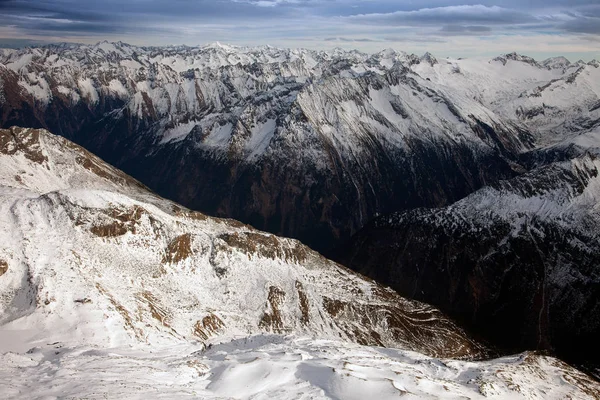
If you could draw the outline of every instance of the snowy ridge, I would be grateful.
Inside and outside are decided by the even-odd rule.
[[[409,208],[445,206],[488,184],[524,172],[519,157],[531,151],[570,147],[574,142],[583,152],[590,147],[599,148],[600,110],[600,70],[595,63],[573,63],[558,69],[561,59],[540,63],[525,56],[510,54],[492,59],[439,59],[428,53],[421,57],[388,49],[372,55],[338,49],[329,52],[268,47],[245,48],[218,44],[203,46],[142,47],[106,42],[95,45],[57,45],[4,52],[0,54],[0,77],[3,99],[0,103],[0,125],[7,126],[43,127],[78,143],[138,179],[158,193],[188,207],[214,215],[234,218],[272,233],[297,238],[326,255],[376,216]]]
[[[477,100],[505,121],[518,125],[534,136],[538,146],[545,146],[556,143],[568,137],[582,135],[599,128],[600,115],[595,107],[600,97],[600,71],[596,61],[571,63],[563,57],[545,60],[541,64],[530,58],[512,53],[489,61],[470,59],[453,60],[449,59],[440,61],[437,65],[420,64],[412,68],[425,78]],[[599,147],[597,141],[593,147]]]
[[[582,373],[553,358],[529,353],[482,362],[459,361],[429,356],[470,358],[485,355],[485,350],[434,308],[408,300],[327,260],[297,242],[262,233],[234,221],[211,218],[192,212],[152,194],[142,185],[70,142],[41,130],[15,128],[0,131],[0,299],[0,390],[7,398],[110,397],[144,398],[159,396],[174,398],[362,398],[376,391],[382,399],[402,397],[525,398],[563,397],[594,398],[599,385]],[[399,350],[365,346],[357,343],[403,348]]]
[[[437,59],[429,53],[420,57],[390,50],[371,55],[353,51],[336,50],[329,52],[300,49],[280,49],[268,46],[251,48],[214,44],[205,46],[137,47],[122,43],[101,42],[95,45],[78,45],[66,44],[0,52],[0,65],[7,68],[0,74],[12,93],[1,105],[5,110],[17,106],[17,98],[43,110],[55,103],[67,102],[70,108],[82,102],[91,110],[111,118],[124,118],[110,112],[128,110],[127,114],[142,120],[150,120],[152,127],[146,127],[160,144],[179,142],[195,130],[201,132],[193,145],[207,147],[253,159],[265,153],[275,139],[286,140],[293,133],[297,140],[307,140],[313,130],[328,136],[339,151],[347,153],[360,148],[366,130],[375,134],[382,142],[403,143],[407,135],[439,135],[443,132],[478,145],[491,143],[474,133],[471,126],[479,121],[506,130],[516,146],[509,146],[512,151],[528,150],[532,146],[519,135],[519,129],[531,133],[542,144],[554,143],[568,135],[584,133],[598,126],[598,109],[593,109],[600,93],[600,70],[595,61],[571,63],[562,56],[538,62],[529,57],[513,53],[487,60],[471,59]],[[247,132],[268,120],[274,120],[278,129],[270,141],[253,141]],[[327,93],[332,104],[308,103],[302,99],[317,92]],[[227,122],[233,124],[226,140],[211,140]],[[353,143],[350,149],[327,131],[332,128]],[[310,126],[300,125],[299,113],[309,119]],[[357,127],[347,122],[358,119],[363,123]],[[327,115],[316,115],[315,110],[327,110]],[[391,106],[392,114],[380,111]]]
[[[438,212],[440,223],[447,224],[447,218],[454,219],[463,229],[467,223],[471,225],[475,233],[483,226],[493,226],[498,220],[513,221],[515,230],[520,230],[522,225],[533,218],[562,226],[564,229],[577,230],[583,234],[595,236],[600,219],[600,160],[594,155],[589,154],[567,161],[548,165],[534,170],[511,180],[502,181],[492,187],[486,187]],[[395,225],[397,218],[402,218],[402,213],[398,213],[376,221],[377,226]]]

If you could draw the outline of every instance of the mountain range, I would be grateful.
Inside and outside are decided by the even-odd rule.
[[[438,60],[429,53],[422,57],[391,51],[370,55],[352,51],[325,52],[271,48],[240,48],[217,44],[201,47],[145,48],[105,42],[90,46],[68,44],[18,50],[3,50],[0,56],[1,123],[4,128],[15,125],[47,129],[76,142],[136,178],[161,195],[211,215],[234,218],[263,230],[298,239],[327,255],[375,216],[404,209],[448,205],[487,184],[523,173],[522,154],[538,149],[592,140],[599,124],[598,87],[600,70],[597,62],[571,64],[560,59],[538,63],[528,57],[512,54],[490,60]]]
[[[488,59],[440,59],[427,52],[422,56],[389,50],[373,54],[342,50],[322,51],[265,47],[247,48],[216,44],[199,47],[141,47],[103,41],[95,45],[62,44],[16,50],[0,49],[0,127],[10,128],[4,152],[44,166],[10,166],[4,178],[10,188],[6,209],[15,212],[13,201],[41,212],[27,223],[36,227],[49,213],[56,216],[46,225],[57,229],[85,247],[56,255],[77,265],[75,254],[87,253],[88,260],[127,260],[109,274],[124,277],[139,283],[139,291],[128,293],[126,280],[84,283],[100,291],[97,298],[78,295],[77,300],[111,304],[125,322],[122,338],[132,333],[164,343],[222,335],[299,333],[363,344],[403,347],[437,357],[488,357],[497,350],[503,353],[539,348],[595,371],[600,359],[594,342],[600,331],[597,209],[600,130],[600,63],[551,58],[540,62],[515,52]],[[193,301],[180,276],[171,281],[172,267],[183,263],[189,268],[206,261],[212,270],[195,284],[211,293],[216,286],[221,295]],[[40,287],[31,283],[20,288],[6,322],[29,314]],[[57,161],[29,151],[37,142],[39,136],[42,143],[58,143]],[[156,292],[146,290],[148,274],[166,285]],[[89,245],[89,233],[109,244],[103,251]],[[244,267],[261,272],[250,280],[262,289],[246,285]],[[341,264],[394,289],[398,294],[344,268]],[[32,249],[55,229],[39,232]],[[33,236],[11,217],[23,237]],[[38,255],[63,247],[63,243],[54,243]],[[58,153],[85,153],[62,160]],[[38,129],[44,128],[69,140],[64,141]],[[6,259],[0,269],[15,270]],[[239,303],[239,298],[253,298],[250,304]],[[311,265],[306,272],[296,266]]]

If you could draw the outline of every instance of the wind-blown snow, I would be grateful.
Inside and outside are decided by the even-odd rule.
[[[479,363],[432,359],[416,353],[299,337],[265,336],[250,336],[212,345],[208,348],[189,345],[170,347],[156,347],[150,352],[142,349],[120,348],[101,349],[85,347],[68,347],[59,342],[40,345],[25,353],[4,353],[0,358],[0,390],[7,399],[26,397],[30,399],[67,398],[152,398],[319,399],[361,400],[375,396],[379,399],[429,399],[440,398],[457,399],[559,399],[566,398],[593,399],[599,386],[583,374],[552,358],[527,353]]]

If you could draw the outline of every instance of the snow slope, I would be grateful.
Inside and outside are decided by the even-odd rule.
[[[60,343],[33,348],[25,354],[6,353],[0,357],[0,390],[6,398],[52,399],[57,398],[119,398],[138,399],[155,398],[252,399],[363,399],[367,398],[390,399],[485,399],[597,399],[599,385],[584,374],[553,358],[527,353],[484,362],[470,362],[430,358],[413,352],[364,346],[343,342],[305,338],[262,335],[246,337],[214,345],[207,349],[186,345],[153,348],[151,352],[128,348],[69,348]]]
[[[549,146],[570,137],[586,134],[600,125],[600,113],[598,105],[600,98],[600,69],[595,61],[588,63],[579,62],[572,64],[562,57],[546,60],[540,64],[531,58],[512,53],[491,60],[471,59],[445,59],[434,65],[423,63],[411,66],[413,70],[423,77],[429,79],[454,93],[460,93],[474,99],[494,112],[504,120],[522,127],[536,138],[536,147]],[[595,142],[593,147],[598,147],[599,143]]]

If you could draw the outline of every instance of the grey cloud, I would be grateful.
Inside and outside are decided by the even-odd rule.
[[[456,6],[452,6],[433,8],[428,8],[411,11],[400,11],[384,14],[362,14],[344,18],[351,22],[358,23],[396,26],[407,25],[434,25],[447,23],[458,24],[519,24],[531,22],[535,20],[534,16],[518,11],[495,6],[489,7],[481,5],[460,5]]]
[[[5,0],[0,2],[0,10],[17,14],[28,14],[45,13],[83,20],[96,19],[119,19],[123,17],[142,16],[182,17],[193,18],[212,18],[217,17],[228,18],[245,16],[250,17],[263,16],[267,17],[286,14],[282,9],[272,8],[264,8],[260,9],[249,3],[229,0],[138,0],[134,1],[112,0],[97,1],[93,0],[65,0],[59,1],[37,0]]]
[[[480,36],[525,34],[587,36],[600,35],[600,5],[597,0],[504,0],[499,8],[496,0],[240,0],[86,0],[0,0],[0,27],[10,27],[16,38],[31,37],[36,38],[55,37],[59,40],[84,41],[107,38],[153,44],[160,42],[185,43],[204,42],[217,40],[238,43],[295,43],[313,38],[318,41],[362,44],[381,42],[431,43],[444,42],[444,36]]]
[[[289,11],[283,10],[260,10],[252,4],[233,2],[229,0],[140,0],[134,1],[112,0],[99,1],[83,0],[63,0],[59,1],[37,0],[0,0],[0,25],[16,27],[26,35],[39,37],[46,36],[54,36],[66,38],[73,38],[94,36],[100,38],[107,35],[118,36],[132,36],[149,33],[154,36],[179,37],[178,41],[185,36],[182,25],[193,26],[224,23],[233,26],[239,26],[247,22],[259,23],[286,17]]]
[[[390,36],[384,38],[387,42],[412,43],[446,43],[447,41],[441,38],[432,36]]]
[[[479,4],[446,6],[433,8],[423,8],[411,11],[398,11],[390,13],[361,14],[348,17],[340,17],[341,20],[354,24],[372,25],[394,27],[415,27],[430,28],[428,34],[439,35],[490,35],[493,31],[522,32],[534,32],[559,34],[563,32],[572,33],[600,34],[600,5],[581,0],[576,2],[581,7],[571,7],[563,10],[555,9],[550,10],[542,9],[534,11],[527,11]],[[439,26],[443,27],[435,30]]]
[[[600,4],[598,4],[593,6],[585,7],[578,9],[578,13],[582,16],[585,17],[600,18]]]
[[[366,38],[362,37],[360,38],[338,37],[328,37],[322,40],[328,42],[341,42],[350,43],[354,42],[359,43],[370,43],[393,42],[402,42],[425,43],[442,43],[446,41],[442,39],[437,37],[432,37],[428,36],[426,37],[410,35],[411,36],[387,36],[379,38]]]
[[[583,33],[596,35],[600,35],[600,18],[589,18],[581,18],[566,22],[560,25],[559,28],[569,32],[578,33]]]
[[[600,36],[596,35],[581,35],[579,38],[580,40],[589,42],[600,43]]]
[[[357,38],[337,37],[331,37],[323,39],[323,41],[330,42],[349,42],[347,43],[354,42],[379,42],[379,40],[372,39],[368,38]]]
[[[463,25],[444,25],[439,31],[440,34],[447,35],[486,35],[492,33],[492,28],[488,26],[476,25],[471,25],[467,26]]]
[[[38,46],[50,44],[50,42],[42,40],[25,39],[17,38],[6,38],[0,37],[0,48],[20,48],[32,46]]]

